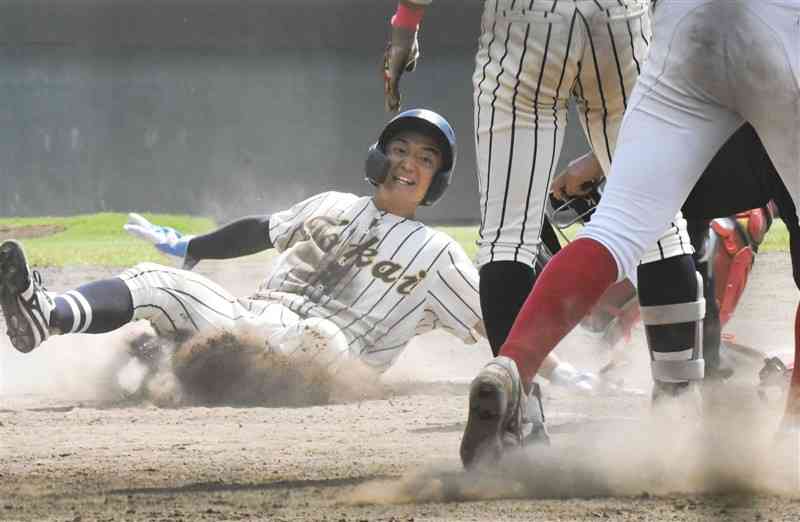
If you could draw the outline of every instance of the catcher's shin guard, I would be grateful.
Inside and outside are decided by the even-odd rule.
[[[714,233],[712,240],[715,244],[713,250],[713,269],[715,280],[716,297],[719,303],[721,324],[724,326],[732,316],[747,283],[748,277],[754,261],[754,249],[758,247],[749,242],[741,224],[735,218],[720,218],[711,222],[711,227]]]
[[[653,380],[664,383],[677,383],[704,379],[703,340],[703,332],[702,323],[705,316],[705,300],[703,296],[703,283],[699,274],[694,272],[696,288],[695,299],[669,304],[649,304],[640,306],[642,321],[644,325],[651,356],[651,365]],[[673,284],[680,284],[676,280]]]
[[[720,310],[716,286],[717,277],[714,264],[720,250],[725,249],[717,234],[713,230],[710,225],[711,221],[704,219],[687,219],[687,227],[695,252],[693,256],[697,270],[703,279],[703,288],[706,305],[706,313],[703,323],[703,355],[705,362],[705,379],[726,379],[733,375],[735,369],[721,352],[721,325]]]

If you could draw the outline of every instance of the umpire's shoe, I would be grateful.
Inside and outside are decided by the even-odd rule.
[[[38,272],[31,272],[20,244],[15,241],[6,241],[0,247],[0,302],[6,322],[7,332],[13,346],[21,352],[30,352],[48,338],[50,333],[49,322],[51,313],[55,306],[53,300],[43,287]]]
[[[533,408],[528,408],[529,399],[524,392],[516,364],[512,359],[500,355],[489,362],[472,382],[470,388],[468,422],[461,442],[460,455],[465,468],[472,468],[481,462],[492,463],[497,461],[506,447],[519,446],[530,441],[547,441],[547,434],[544,428],[543,417],[537,387],[530,399],[536,402]]]

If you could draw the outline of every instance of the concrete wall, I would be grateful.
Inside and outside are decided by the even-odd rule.
[[[379,66],[393,0],[7,0],[0,4],[0,215],[10,216],[132,210],[186,212],[228,219],[249,212],[270,212],[321,190],[369,191],[363,180],[363,155],[385,121]],[[428,106],[445,114],[456,127],[461,147],[455,182],[443,201],[420,216],[438,222],[476,222],[478,217],[472,132],[471,77],[479,26],[480,0],[437,0],[426,17],[422,40],[423,60],[418,70],[403,82],[407,106]],[[565,156],[584,146],[573,128]]]

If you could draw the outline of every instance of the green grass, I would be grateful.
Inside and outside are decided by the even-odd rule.
[[[103,213],[68,217],[0,218],[0,228],[47,224],[64,226],[64,230],[55,234],[37,238],[20,239],[33,266],[73,266],[80,265],[93,266],[126,267],[141,261],[168,262],[167,257],[159,253],[146,242],[131,236],[121,228],[127,220],[127,215],[122,213]],[[215,226],[212,220],[206,218],[165,214],[144,214],[152,222],[173,227],[185,233],[196,234],[210,230]],[[477,250],[478,226],[442,226],[436,228],[450,235],[460,243],[470,258],[474,260]],[[761,248],[761,252],[788,251],[788,231],[781,220],[775,220]],[[571,239],[578,229],[577,225],[566,232]]]
[[[35,266],[71,266],[80,265],[124,267],[143,261],[167,262],[167,257],[157,252],[149,243],[132,236],[123,230],[122,226],[127,220],[127,213],[103,213],[99,214],[64,217],[10,218],[0,219],[0,228],[48,224],[65,226],[63,231],[43,237],[19,239],[26,250],[30,263]],[[148,219],[158,224],[173,227],[185,233],[196,234],[212,229],[214,224],[211,220],[204,218],[164,214],[142,214]],[[13,232],[4,232],[4,234],[13,236]]]
[[[759,249],[759,252],[789,252],[789,235],[786,226],[782,220],[778,219],[773,221],[769,231]]]

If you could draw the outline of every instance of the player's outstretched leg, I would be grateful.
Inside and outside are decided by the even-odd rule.
[[[6,241],[0,247],[0,302],[6,322],[7,332],[13,346],[21,352],[30,352],[48,338],[50,333],[49,324],[50,315],[54,307],[54,302],[42,285],[38,273],[30,271],[22,246],[15,241]]]
[[[120,278],[112,278],[91,282],[62,294],[49,293],[44,288],[38,273],[30,269],[22,246],[14,240],[0,244],[0,302],[6,321],[8,334],[13,346],[21,352],[30,352],[52,335],[74,333],[103,333],[117,329],[132,320],[134,307],[130,290]]]
[[[460,449],[461,460],[466,468],[471,468],[482,462],[491,463],[499,459],[505,448],[531,443],[546,443],[550,441],[545,428],[539,389],[536,383],[532,384],[530,396],[525,393],[515,361],[507,357],[499,356],[490,361],[472,382],[470,387],[468,420]]]

